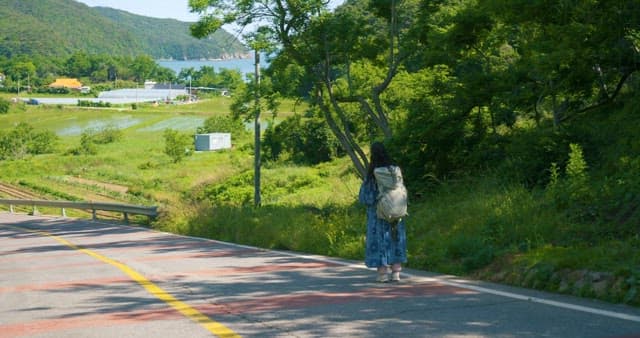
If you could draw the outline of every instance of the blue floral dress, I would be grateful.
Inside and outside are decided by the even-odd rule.
[[[366,178],[361,186],[359,194],[359,202],[367,206],[366,214],[367,224],[366,240],[365,265],[370,268],[392,265],[396,263],[406,263],[407,259],[407,254],[405,223],[404,219],[397,223],[397,234],[393,234],[391,224],[382,219],[378,218],[376,214],[376,198],[378,193],[378,189],[374,179]]]

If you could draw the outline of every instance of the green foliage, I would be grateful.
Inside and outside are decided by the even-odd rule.
[[[303,251],[310,253],[337,256],[353,259],[363,259],[364,239],[361,229],[364,220],[360,211],[338,206],[317,209],[309,206],[285,207],[274,205],[269,205],[259,208],[222,206],[211,209],[199,209],[195,211],[195,217],[181,224],[174,222],[166,223],[161,229],[180,233],[211,238],[215,238],[273,249]]]
[[[131,70],[132,70],[137,82],[141,83],[148,79],[150,79],[155,70],[156,70],[157,66],[154,59],[149,56],[145,55],[141,55],[136,57],[135,58],[131,66]]]
[[[234,91],[240,87],[245,83],[239,70],[232,70],[223,68],[218,72],[216,72],[214,67],[208,66],[202,66],[198,71],[192,68],[182,69],[178,75],[178,78],[186,84],[196,87],[200,87],[217,88],[223,90],[229,90]]]
[[[640,300],[632,293],[637,286],[635,280],[639,275],[627,269],[640,261],[640,256],[635,248],[638,238],[629,236],[612,241],[604,237],[594,236],[584,229],[589,227],[579,219],[572,219],[562,210],[550,207],[548,196],[537,191],[531,192],[520,184],[505,182],[501,177],[484,177],[480,179],[452,180],[434,188],[427,196],[412,203],[408,220],[409,258],[408,267],[461,275],[474,274],[483,278],[517,285],[635,304]],[[293,204],[284,203],[287,194],[317,194],[317,188],[327,189],[326,177],[312,171],[293,173],[291,168],[278,167],[265,172],[265,207],[252,208],[252,173],[248,171],[222,183],[207,187],[197,200],[200,206],[186,221],[165,220],[162,229],[270,248],[293,250],[362,260],[364,237],[364,209],[351,203],[341,206],[300,204],[298,196]],[[578,288],[571,285],[581,285],[574,277],[576,271],[593,271],[594,275],[606,275],[610,288],[607,294],[596,294],[590,283]],[[580,245],[586,241],[592,243],[588,248]],[[585,280],[591,275],[582,273]],[[601,231],[608,228],[603,224]]]
[[[287,58],[280,57],[272,61],[271,66],[267,71],[267,73],[272,78],[274,89],[284,97],[293,98],[304,97],[308,97],[311,84],[309,83],[309,79],[305,79],[304,69]],[[274,72],[275,68],[279,71]]]
[[[547,188],[550,189],[555,189],[559,183],[560,178],[560,174],[559,169],[557,163],[552,163],[549,172],[550,170],[550,177],[549,182]]]
[[[461,262],[461,272],[466,272],[473,271],[488,265],[493,261],[495,254],[494,249],[490,244],[479,241],[477,237],[463,234],[458,234],[449,240],[449,244],[446,250],[448,258]]]
[[[7,114],[9,111],[11,105],[10,101],[0,97],[0,114]]]
[[[222,183],[207,187],[200,198],[205,199],[215,205],[223,205],[250,206],[253,200],[253,171],[247,171],[231,178]],[[280,200],[285,196],[289,196],[298,192],[318,186],[321,182],[319,176],[306,174],[301,175],[297,174],[293,174],[282,177],[270,177],[266,174],[261,188],[262,198],[267,203]]]
[[[584,159],[582,148],[577,144],[572,143],[570,146],[569,159],[565,170],[572,199],[578,199],[588,193],[588,186],[587,186],[589,179],[587,171],[587,165]]]
[[[342,188],[348,188],[354,178],[351,173],[346,173],[344,177],[337,177],[326,172],[332,170],[336,171],[335,164],[331,163],[326,163],[315,167],[307,167],[272,165],[267,166],[261,170],[262,174],[261,186],[262,198],[265,205],[289,205],[293,206],[305,203],[316,205],[334,204],[342,200],[352,202],[352,196],[343,196],[334,194]],[[253,170],[247,170],[230,177],[221,182],[214,182],[203,187],[191,195],[196,201],[205,201],[216,206],[250,206],[253,198]],[[335,183],[341,185],[327,191],[326,185]],[[315,196],[307,192],[316,191]],[[322,165],[328,166],[325,170]]]
[[[93,155],[97,154],[97,150],[96,143],[94,142],[92,133],[86,131],[81,134],[80,144],[80,148],[78,148],[78,151],[74,153],[75,155],[84,154],[89,155]]]
[[[28,155],[35,155],[49,153],[54,150],[58,138],[52,131],[36,131],[29,123],[21,122],[14,128],[6,132],[0,131],[0,160],[9,159],[21,159]]]
[[[253,188],[253,171],[247,171],[226,180],[224,183],[205,188],[204,195],[199,198],[206,199],[215,205],[250,206],[253,200],[254,189]]]
[[[70,51],[87,50],[100,54],[135,56],[142,54],[149,55],[156,59],[210,59],[246,53],[246,48],[228,32],[222,30],[212,35],[211,39],[200,41],[189,35],[189,23],[172,20],[145,17],[104,7],[93,8],[77,2],[48,0],[29,2],[12,0],[4,3],[0,11],[0,16],[13,19],[1,21],[0,28],[6,38],[0,51],[0,55],[11,57],[17,55],[41,55],[59,57],[69,56]],[[107,76],[96,73],[91,76],[102,77]]]
[[[271,124],[265,132],[262,148],[266,159],[275,161],[283,157],[299,164],[308,164],[312,165],[329,161],[342,153],[339,144],[327,126],[322,120],[315,118],[309,118],[303,119],[299,114],[295,114],[276,125]]]
[[[107,144],[116,142],[122,139],[123,134],[122,131],[113,125],[108,125],[96,131],[90,130],[88,131],[93,134],[92,138],[94,143],[99,144]]]
[[[526,127],[515,128],[510,137],[504,141],[503,152],[504,160],[496,163],[499,171],[512,178],[522,182],[530,187],[544,185],[549,179],[549,165],[552,163],[566,163],[567,157],[567,135],[551,130]]]
[[[277,115],[280,102],[280,94],[274,91],[270,77],[261,77],[259,86],[257,87],[255,79],[251,74],[249,82],[238,87],[234,93],[230,107],[233,116],[244,119],[246,121],[254,121],[256,117],[261,117],[268,113],[272,118]],[[259,102],[256,101],[257,96],[259,96]]]
[[[165,129],[163,134],[165,145],[164,152],[172,159],[173,163],[178,163],[183,160],[184,156],[190,156],[193,152],[193,142],[191,137],[189,134],[181,133],[175,130],[171,129]]]
[[[52,196],[62,200],[71,201],[79,201],[83,200],[79,198],[70,194],[52,189],[46,186],[43,186],[27,180],[19,180],[19,185],[29,188],[30,190],[45,194],[49,196]]]
[[[472,167],[474,163],[470,162],[468,156],[477,144],[478,140],[467,139],[464,126],[459,123],[460,119],[465,118],[459,113],[434,111],[430,114],[422,110],[411,112],[404,123],[399,134],[392,140],[392,153],[397,154],[396,158],[403,166],[403,173],[408,177],[407,181],[420,182],[427,174],[440,178],[445,178],[459,175]],[[417,126],[426,126],[418,129]]]
[[[80,140],[80,146],[69,150],[68,153],[74,155],[96,155],[98,151],[97,145],[101,145],[113,143],[119,141],[122,137],[122,131],[113,125],[107,125],[107,126],[97,129],[90,128],[86,129],[81,133]]]
[[[44,130],[42,131],[35,131],[31,134],[31,138],[28,143],[28,150],[30,154],[45,154],[54,152],[56,145],[60,138],[53,132],[48,130]]]
[[[100,108],[105,107],[110,107],[112,106],[110,102],[99,101],[97,102],[92,101],[88,100],[78,100],[78,101],[77,105],[80,107],[96,107]]]
[[[208,118],[205,120],[203,125],[197,128],[197,133],[201,134],[218,132],[223,133],[231,133],[235,135],[242,135],[247,134],[245,126],[242,120],[238,118],[235,118],[229,115],[217,115]]]
[[[597,203],[593,193],[594,189],[588,175],[586,163],[583,156],[582,149],[579,144],[570,144],[569,154],[563,177],[560,177],[558,167],[556,163],[552,163],[550,170],[550,178],[547,187],[547,195],[551,197],[556,208],[565,212],[569,218],[587,221],[594,221],[597,216],[597,210],[593,207]],[[584,238],[590,240],[590,238]]]

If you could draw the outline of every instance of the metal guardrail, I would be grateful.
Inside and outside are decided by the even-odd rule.
[[[123,213],[125,222],[129,222],[128,215],[131,214],[145,215],[152,219],[156,218],[158,215],[157,207],[155,206],[149,207],[124,204],[100,202],[84,202],[62,201],[38,200],[16,199],[0,199],[0,204],[9,205],[11,214],[14,212],[14,206],[29,206],[33,207],[33,214],[37,213],[37,206],[59,208],[61,208],[62,216],[66,217],[65,208],[87,210],[91,210],[93,220],[97,219],[96,210],[120,212]]]

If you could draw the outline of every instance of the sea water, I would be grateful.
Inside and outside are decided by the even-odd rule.
[[[255,62],[254,58],[247,58],[243,59],[215,60],[157,60],[157,65],[173,70],[178,75],[183,70],[191,68],[197,71],[204,66],[213,67],[216,72],[218,72],[222,69],[235,70],[239,71],[245,79],[247,74],[253,74],[255,69]],[[261,60],[261,68],[266,68],[268,64],[265,57],[261,55],[260,62]]]

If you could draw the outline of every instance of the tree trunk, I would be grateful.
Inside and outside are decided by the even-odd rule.
[[[358,174],[362,178],[364,178],[366,174],[368,163],[366,156],[359,146],[346,133],[343,129],[340,128],[337,122],[334,118],[331,109],[324,103],[323,99],[322,89],[318,87],[317,98],[319,106],[323,112],[327,123],[329,127],[340,143],[347,154],[350,158]],[[333,107],[336,105],[335,98],[331,97]]]

